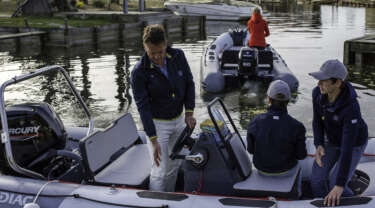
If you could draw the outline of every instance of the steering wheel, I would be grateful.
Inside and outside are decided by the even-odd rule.
[[[188,143],[191,135],[194,129],[190,129],[187,125],[180,135],[176,141],[171,153],[169,157],[171,158],[169,159],[175,160],[173,159],[178,159],[178,155],[180,151],[181,151],[184,146],[184,145]]]

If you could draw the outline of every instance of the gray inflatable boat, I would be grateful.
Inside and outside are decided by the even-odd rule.
[[[121,116],[105,129],[94,130],[89,112],[84,102],[73,86],[68,75],[61,67],[53,66],[40,69],[32,73],[14,78],[2,84],[1,88],[0,107],[2,129],[1,134],[2,141],[0,163],[0,208],[36,208],[41,207],[76,208],[89,207],[94,208],[135,207],[152,208],[173,207],[177,208],[198,207],[266,207],[271,208],[322,207],[322,199],[312,199],[308,186],[315,149],[311,137],[307,142],[309,157],[302,161],[291,176],[276,179],[262,176],[252,166],[251,158],[239,133],[222,101],[218,99],[212,100],[207,109],[213,125],[200,133],[197,138],[191,138],[189,129],[185,129],[179,138],[170,154],[170,158],[183,160],[182,175],[178,180],[176,187],[177,192],[155,192],[147,190],[151,163],[145,135],[142,131],[138,131],[131,115],[127,114]],[[61,72],[68,81],[73,92],[90,120],[88,128],[65,127],[54,110],[47,103],[25,103],[4,107],[4,91],[6,87],[33,77],[50,73]],[[371,139],[354,177],[350,180],[350,186],[358,196],[342,199],[341,205],[346,207],[367,208],[374,208],[375,180],[375,140]],[[296,190],[296,179],[302,173],[304,187],[302,198],[298,198]],[[187,145],[190,150],[184,149]]]
[[[201,85],[203,90],[207,92],[216,93],[223,91],[226,87],[230,87],[239,83],[243,83],[243,81],[256,79],[265,81],[282,80],[287,83],[292,91],[296,91],[298,87],[298,80],[290,70],[285,62],[277,51],[268,44],[264,50],[258,50],[255,48],[249,48],[247,45],[250,35],[247,29],[235,29],[222,34],[206,47],[201,60]]]

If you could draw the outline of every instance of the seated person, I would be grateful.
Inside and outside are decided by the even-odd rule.
[[[280,80],[276,80],[271,83],[267,91],[269,107],[266,113],[260,114],[255,116],[248,126],[247,136],[248,150],[253,156],[253,163],[260,174],[274,177],[279,176],[284,176],[291,174],[291,170],[298,164],[298,160],[304,159],[307,155],[305,140],[306,140],[305,136],[306,130],[303,124],[289,115],[287,111],[287,105],[289,101],[291,93],[288,84]],[[299,196],[301,195],[301,187],[302,175],[300,172],[297,185]]]

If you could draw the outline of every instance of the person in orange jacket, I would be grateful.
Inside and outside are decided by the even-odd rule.
[[[250,34],[250,38],[248,44],[249,47],[254,47],[259,49],[263,49],[267,46],[266,45],[265,37],[269,36],[270,34],[267,22],[262,18],[261,12],[259,8],[255,7],[252,12],[252,16],[251,18],[248,22],[248,29]]]

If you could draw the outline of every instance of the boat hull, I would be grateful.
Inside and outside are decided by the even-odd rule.
[[[176,2],[166,2],[164,5],[166,8],[172,11],[177,15],[186,16],[206,16],[206,19],[211,20],[232,20],[236,21],[238,20],[249,19],[251,15],[252,9],[257,5],[245,6],[241,6],[222,4],[204,4],[200,3],[200,4]]]

